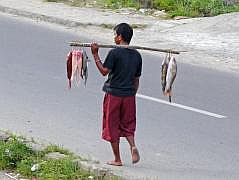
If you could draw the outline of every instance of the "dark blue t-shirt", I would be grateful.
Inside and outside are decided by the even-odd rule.
[[[136,91],[134,85],[134,79],[141,76],[142,66],[142,59],[140,54],[137,50],[125,48],[116,48],[111,50],[110,50],[103,64],[103,66],[109,69],[111,71],[109,72],[107,81],[104,83],[103,90],[104,91],[111,94],[115,96],[131,96],[135,95]]]

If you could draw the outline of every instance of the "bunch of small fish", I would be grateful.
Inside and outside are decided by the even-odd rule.
[[[168,53],[162,63],[161,72],[161,78],[162,90],[165,96],[169,96],[169,102],[171,102],[172,90],[172,85],[176,77],[177,71],[177,65],[175,57],[173,57],[171,53]]]
[[[72,50],[68,53],[67,58],[67,63],[66,61],[67,67],[67,77],[69,81],[69,88],[73,87],[72,86],[72,81],[75,80],[78,85],[79,83],[81,78],[82,79],[84,80],[84,84],[86,87],[86,84],[88,76],[88,65],[89,59],[85,51],[86,50]]]

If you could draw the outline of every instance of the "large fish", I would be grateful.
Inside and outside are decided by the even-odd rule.
[[[80,79],[83,78],[82,75],[83,60],[83,55],[82,50],[76,50],[77,62],[77,68],[75,74],[73,71],[73,73],[75,76],[75,78],[77,85],[80,83]]]
[[[170,58],[170,55],[167,54],[164,59],[162,63],[161,70],[161,79],[162,91],[164,92],[165,91],[166,83],[166,79],[168,66]]]
[[[78,83],[79,83],[81,76],[82,67],[83,63],[82,60],[83,62],[83,55],[82,51],[78,50],[74,50],[72,51],[68,54],[67,61],[67,76],[69,80],[69,88],[71,88],[72,81],[75,80],[77,84]]]
[[[82,69],[81,74],[82,72],[82,78],[83,76],[85,87],[87,82],[88,76],[88,65],[89,59],[87,55],[85,50],[83,50],[83,59],[82,63],[83,61],[82,65]]]
[[[169,102],[171,102],[172,90],[172,85],[176,77],[177,71],[177,65],[176,60],[173,56],[169,54],[165,59],[162,64],[162,72],[161,70],[162,75],[161,80],[162,78],[162,88],[164,95],[169,96]],[[166,69],[168,70],[165,70]]]
[[[67,63],[66,61],[67,67],[67,76],[69,83],[68,81],[69,85],[69,88],[71,88],[71,84],[72,70],[72,51],[70,51],[67,56]]]

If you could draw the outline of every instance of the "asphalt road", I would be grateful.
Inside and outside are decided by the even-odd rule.
[[[167,104],[167,98],[162,96],[160,80],[160,70],[163,55],[153,56],[142,51],[143,61],[143,73],[137,100],[137,130],[136,139],[141,155],[141,162],[135,166],[131,165],[129,148],[126,142],[122,139],[122,157],[125,167],[113,168],[115,172],[129,178],[141,179],[143,178],[164,180],[197,179],[205,180],[210,179],[239,180],[239,142],[238,101],[239,75],[220,72],[209,69],[205,69],[190,65],[178,63],[178,74],[174,86],[173,104]],[[103,163],[112,157],[110,147],[100,138],[102,109],[101,105],[103,96],[101,89],[104,79],[98,72],[93,61],[89,65],[89,77],[86,89],[82,84],[68,91],[67,86],[65,59],[69,49],[67,42],[71,40],[79,39],[87,41],[84,37],[74,35],[58,30],[53,30],[46,27],[12,18],[0,16],[0,115],[1,129],[8,130],[24,135],[61,145],[88,158],[94,158]],[[100,57],[104,58],[106,51],[100,49]],[[88,55],[93,58],[88,50]]]

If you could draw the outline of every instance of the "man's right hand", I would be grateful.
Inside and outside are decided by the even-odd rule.
[[[98,44],[94,42],[94,43],[91,44],[91,51],[93,55],[97,55],[98,53],[99,48]]]

